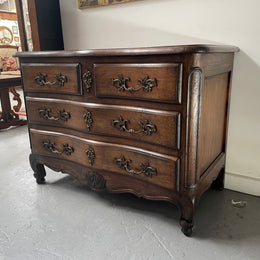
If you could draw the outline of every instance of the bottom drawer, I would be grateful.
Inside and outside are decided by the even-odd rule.
[[[179,164],[179,158],[156,153],[141,149],[124,145],[115,144],[95,141],[61,133],[31,129],[30,131],[33,154],[34,153],[45,155],[68,160],[93,168],[130,176],[170,189],[174,189],[178,186]]]

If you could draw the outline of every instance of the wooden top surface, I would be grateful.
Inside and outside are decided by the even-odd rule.
[[[26,52],[18,52],[13,55],[15,57],[21,57],[19,58],[28,57],[39,57],[37,56],[46,57],[67,57],[72,56],[70,57],[91,56],[124,56],[145,55],[149,55],[153,54],[157,55],[164,54],[170,54],[193,53],[213,53],[238,52],[239,48],[235,46],[223,45],[175,45],[177,46],[153,47],[129,48],[122,48],[100,49],[90,49],[82,51],[48,51]]]
[[[21,76],[19,75],[0,75],[0,88],[4,88],[17,86],[21,85]]]

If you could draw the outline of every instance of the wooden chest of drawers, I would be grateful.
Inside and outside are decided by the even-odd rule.
[[[44,183],[46,175],[43,164],[55,170],[70,174],[94,190],[106,190],[112,192],[129,192],[148,199],[165,200],[177,205],[180,211],[180,223],[184,234],[191,235],[195,209],[203,192],[213,184],[219,188],[223,188],[225,160],[227,118],[234,53],[239,49],[231,46],[194,45],[190,46],[178,46],[130,49],[92,50],[76,52],[29,52],[16,54],[20,58],[29,122],[29,131],[32,151],[30,161],[37,183]]]

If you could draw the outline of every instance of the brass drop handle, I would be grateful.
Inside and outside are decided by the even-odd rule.
[[[41,118],[42,117],[44,119],[48,120],[52,120],[56,121],[60,120],[65,121],[69,121],[67,120],[71,118],[71,117],[70,113],[65,111],[65,109],[61,110],[59,110],[57,111],[58,115],[58,117],[55,117],[50,115],[51,111],[51,109],[49,108],[43,107],[45,108],[38,109],[38,112]]]
[[[149,162],[148,162],[144,164],[140,163],[141,170],[137,171],[129,168],[129,165],[132,161],[128,159],[126,159],[122,154],[121,158],[116,158],[114,159],[114,163],[118,165],[120,169],[122,169],[129,173],[134,175],[138,175],[143,174],[148,177],[152,177],[153,175],[157,175],[157,169],[153,167],[150,166]]]
[[[140,82],[140,87],[135,89],[135,88],[127,86],[127,81],[131,81],[132,80],[128,77],[125,78],[123,75],[124,74],[120,74],[119,73],[118,78],[112,79],[112,83],[114,87],[115,87],[120,91],[124,91],[135,92],[141,90],[142,88],[144,92],[151,92],[153,87],[157,87],[157,79],[155,78],[151,79],[148,75],[147,76],[146,74],[144,79],[139,79],[138,82]]]
[[[70,155],[74,152],[74,148],[70,146],[67,144],[63,145],[63,150],[61,151],[57,150],[57,148],[55,148],[55,143],[50,142],[50,140],[45,140],[47,141],[43,141],[42,144],[43,148],[48,151],[56,154],[62,154],[64,153],[69,156]]]
[[[48,75],[40,72],[34,77],[34,81],[41,86],[51,86],[57,84],[60,86],[64,86],[64,82],[65,83],[68,81],[66,76],[64,75],[60,72],[54,77],[56,80],[52,82],[46,81],[47,76]]]
[[[140,130],[128,129],[127,124],[131,121],[127,120],[124,120],[122,116],[119,116],[118,120],[112,120],[112,126],[116,127],[117,129],[121,131],[125,131],[132,134],[138,134],[140,133],[146,136],[150,136],[152,133],[156,133],[157,131],[157,126],[149,122],[149,120],[145,120],[144,122],[140,121],[139,124],[140,128],[138,129]]]

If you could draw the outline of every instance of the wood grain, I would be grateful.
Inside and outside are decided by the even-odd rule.
[[[29,64],[22,64],[22,72],[24,80],[23,79],[24,86],[24,90],[28,92],[51,92],[61,94],[65,94],[82,95],[81,67],[79,63],[64,64],[46,63],[48,64],[31,63]],[[42,86],[35,82],[35,78],[39,73],[46,74],[46,81],[55,82],[56,76],[60,73],[67,78],[67,82],[64,83],[64,86],[59,86],[58,84]]]
[[[165,200],[173,203],[179,208],[182,231],[187,236],[191,235],[195,210],[202,195],[214,181],[216,186],[223,187],[228,109],[234,53],[239,49],[232,46],[191,45],[193,46],[177,46],[146,48],[102,50],[89,50],[77,52],[41,52],[17,54],[22,62],[26,98],[32,151],[30,158],[37,182],[43,183],[45,179],[44,164],[57,171],[69,173],[94,190],[107,190],[111,192],[129,192],[148,199]],[[43,91],[40,86],[36,86],[32,79],[39,68],[45,68],[52,79],[58,71],[64,72],[64,64],[79,64],[82,72],[77,71],[72,65],[72,71],[65,71],[73,85],[67,84],[67,91],[60,92],[50,87]],[[138,81],[146,75],[157,79],[158,85],[146,93],[141,87],[140,91],[121,92],[112,82],[119,74],[129,78],[126,87],[139,88]],[[39,109],[49,109],[49,117],[57,117],[62,110],[70,113],[68,121],[45,119],[39,115]],[[147,121],[157,128],[150,135],[134,134],[134,130],[138,132],[140,122]],[[92,74],[91,89],[87,90],[82,82],[82,75],[88,71]],[[127,122],[124,129],[115,128],[113,121],[120,117]],[[88,112],[92,113],[89,126],[85,123],[84,116]],[[69,155],[62,151],[68,147],[74,151]],[[54,148],[46,149],[46,141],[50,142]],[[82,92],[76,87],[82,85]]]
[[[180,113],[176,112],[171,112],[160,110],[156,110],[140,109],[133,107],[120,106],[104,105],[92,103],[84,103],[51,99],[31,98],[27,97],[28,116],[31,123],[38,123],[48,125],[59,126],[67,128],[71,128],[85,132],[99,135],[116,136],[128,139],[132,139],[155,144],[172,148],[173,149],[180,149]],[[156,132],[151,133],[151,135],[146,135],[142,132],[138,133],[130,133],[126,131],[121,131],[112,124],[112,120],[117,120],[120,116],[124,119],[129,121],[126,125],[128,129],[132,129],[136,131],[141,130],[140,123],[148,122],[156,127]],[[89,130],[83,116],[87,111],[91,113],[93,121]],[[39,111],[44,109],[50,109],[50,117],[55,117],[56,119],[47,119],[39,115]],[[59,119],[59,111],[65,111],[70,114],[70,118],[66,121]]]
[[[170,64],[162,64],[158,63],[152,64],[142,64],[94,64],[96,91],[97,97],[103,97],[112,98],[110,97],[121,98],[134,99],[156,101],[180,104],[181,100],[180,99],[182,80],[182,64],[178,64],[174,63]],[[142,89],[135,91],[121,91],[111,83],[113,79],[118,79],[120,74],[129,79],[126,83],[126,87],[136,89],[140,88],[140,80],[144,79],[146,75],[151,79],[155,79],[157,83],[155,87],[152,87],[150,92],[147,92]]]
[[[99,142],[91,140],[83,139],[74,136],[45,131],[42,131],[31,129],[32,150],[36,153],[46,155],[73,161],[90,167],[92,166],[89,162],[86,152],[89,147],[93,148],[95,152],[95,159],[93,165],[97,170],[99,169],[113,172],[117,172],[125,175],[129,175],[135,178],[141,179],[147,182],[151,182],[163,187],[172,189],[176,188],[176,183],[178,172],[178,158],[172,157],[143,150],[132,147]],[[143,174],[137,175],[132,175],[123,169],[121,169],[115,164],[114,160],[120,158],[123,156],[131,161],[129,168],[133,169],[136,171],[140,171],[140,164],[144,164],[148,163],[153,167],[157,169],[157,176],[149,177]],[[51,152],[43,148],[43,141],[49,140],[50,142],[55,144],[55,149],[62,152],[63,145],[67,144],[73,148],[74,152],[70,155],[55,153]]]

